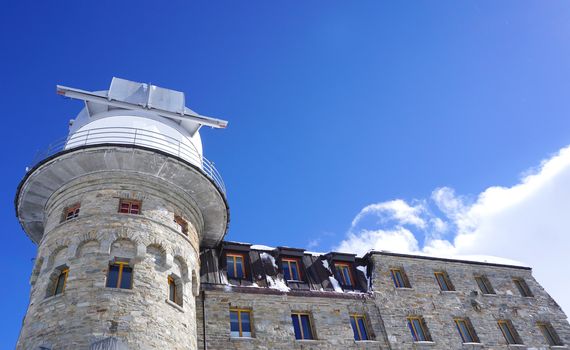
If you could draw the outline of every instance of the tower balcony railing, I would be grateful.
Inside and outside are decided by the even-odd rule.
[[[103,127],[77,131],[65,138],[60,139],[52,143],[44,150],[38,151],[33,161],[34,165],[51,156],[63,151],[85,146],[101,144],[109,144],[132,145],[150,148],[174,155],[186,161],[199,168],[206,176],[212,180],[223,193],[226,197],[226,188],[222,178],[212,162],[201,155],[188,137],[181,140],[159,132],[143,129],[128,127]]]

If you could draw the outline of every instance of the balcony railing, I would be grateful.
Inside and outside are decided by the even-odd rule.
[[[89,145],[104,144],[122,144],[146,147],[156,149],[176,156],[185,160],[201,169],[204,174],[214,182],[226,196],[226,190],[225,185],[221,176],[215,167],[213,163],[201,155],[188,138],[185,142],[159,132],[141,129],[126,127],[104,127],[75,132],[67,137],[58,140],[52,143],[44,150],[38,152],[33,162],[34,165],[46,158],[62,151]]]

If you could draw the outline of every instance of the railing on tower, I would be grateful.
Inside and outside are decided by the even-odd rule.
[[[214,182],[225,195],[227,195],[225,185],[221,176],[215,167],[213,163],[201,155],[189,139],[180,140],[164,134],[149,130],[127,127],[101,127],[75,132],[67,137],[58,140],[49,145],[46,149],[38,152],[33,162],[34,165],[50,156],[62,151],[89,145],[104,144],[125,144],[146,147],[156,149],[176,156],[185,160],[201,169],[204,174]]]

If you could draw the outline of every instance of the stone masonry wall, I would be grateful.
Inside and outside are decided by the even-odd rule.
[[[192,204],[162,182],[154,182],[150,177],[138,178],[136,174],[125,175],[117,172],[89,175],[71,182],[54,194],[46,208],[46,231],[39,245],[36,265],[32,271],[30,304],[25,318],[17,348],[25,350],[46,347],[50,349],[88,349],[90,344],[112,337],[120,340],[131,349],[196,349],[196,333],[195,296],[198,292],[198,254],[200,218]],[[105,288],[109,263],[116,257],[129,259],[134,271],[132,289]],[[48,291],[58,268],[64,266],[70,268],[64,293],[49,297]],[[174,274],[183,292],[182,307],[169,301],[167,277]],[[141,215],[118,213],[120,197],[142,200]],[[64,207],[81,202],[79,218],[61,222]],[[173,219],[175,214],[181,216],[189,222],[189,235],[184,235]]]
[[[564,343],[570,343],[570,326],[562,310],[533,277],[529,269],[515,268],[387,255],[381,254],[371,254],[374,266],[372,275],[374,299],[383,319],[392,349],[506,349],[514,346],[508,346],[497,324],[498,319],[510,319],[524,344],[516,349],[550,349],[535,322],[550,322]],[[422,316],[433,339],[432,343],[414,343],[405,319],[409,316]],[[468,317],[481,342],[481,345],[464,345],[454,323],[454,318],[464,318]],[[390,274],[390,268],[400,268],[404,270],[411,284],[411,289],[399,289],[395,287]],[[456,291],[442,292],[434,276],[434,271],[446,271]],[[473,276],[480,274],[487,276],[495,291],[496,295],[482,295]],[[523,278],[534,295],[533,297],[522,297],[511,279],[515,277]]]
[[[335,296],[335,292],[324,292],[329,297],[317,297],[295,296],[284,294],[263,294],[251,292],[238,292],[230,286],[224,288],[202,291],[202,295],[196,299],[197,307],[197,316],[198,348],[204,350],[204,315],[201,298],[205,295],[205,314],[207,349],[259,349],[263,350],[298,349],[316,350],[329,349],[387,349],[381,317],[373,301],[365,294],[352,297]],[[231,307],[250,309],[252,313],[253,334],[251,338],[230,338],[230,320],[229,311]],[[291,311],[309,312],[312,320],[315,340],[296,340],[291,319]],[[353,313],[364,314],[368,323],[368,328],[374,340],[354,342],[349,316]]]

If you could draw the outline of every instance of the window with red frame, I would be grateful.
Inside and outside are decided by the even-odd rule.
[[[65,208],[63,218],[62,222],[63,221],[67,221],[78,217],[80,212],[80,203],[78,203],[71,206]]]
[[[141,202],[142,201],[120,199],[119,209],[119,213],[136,214],[140,214]]]

